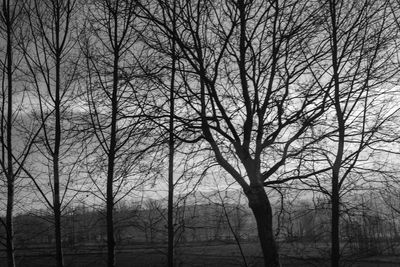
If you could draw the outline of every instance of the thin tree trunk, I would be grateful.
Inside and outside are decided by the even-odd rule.
[[[168,256],[167,254],[168,260],[168,267],[174,267],[174,230],[173,219],[174,221],[173,215],[174,209],[173,211],[174,180],[173,172],[174,156],[174,150],[173,127],[173,118],[172,112],[170,116],[169,131],[170,131],[169,136],[169,155],[168,178]],[[171,109],[173,113],[173,98],[170,101],[171,105]],[[172,87],[171,88],[171,98],[173,96]],[[173,82],[170,83],[173,84]]]
[[[108,168],[107,177],[106,208],[107,212],[106,216],[107,224],[107,246],[108,256],[107,267],[114,267],[116,262],[115,257],[115,250],[114,223],[113,215],[114,207],[114,192],[113,188],[114,178],[115,156],[116,150],[116,131],[118,107],[118,100],[117,96],[118,88],[118,78],[119,58],[119,54],[118,45],[116,45],[114,53],[113,72],[113,83],[111,105],[112,105],[111,124],[111,130],[110,143],[108,155]],[[115,21],[115,27],[117,27],[117,21]],[[117,44],[117,39],[115,35],[115,41]],[[115,28],[115,34],[118,32]]]
[[[64,266],[63,259],[62,245],[61,224],[61,214],[60,191],[60,185],[59,162],[59,154],[61,139],[61,128],[60,99],[60,60],[57,56],[56,63],[56,88],[55,111],[55,143],[53,157],[53,164],[54,186],[54,195],[53,199],[54,213],[55,233],[56,249],[56,258],[57,266],[60,267]]]
[[[168,177],[168,255],[167,253],[168,261],[168,267],[174,267],[174,224],[173,211],[174,181],[173,171],[174,163],[174,118],[174,97],[175,75],[176,70],[175,66],[176,62],[175,51],[175,35],[172,41],[172,68],[171,73],[170,96],[170,105],[169,128],[169,154]],[[175,26],[175,10],[176,5],[174,0],[173,3],[173,17],[172,21],[173,25],[173,30],[174,36],[176,31]]]
[[[110,152],[108,161],[109,167],[108,165],[107,184],[107,189],[106,198],[107,196],[106,205],[106,211],[107,233],[107,250],[108,254],[107,267],[115,267],[115,245],[113,215],[114,206],[113,187],[114,160],[114,152],[110,148]]]
[[[53,164],[54,186],[54,195],[53,199],[55,227],[56,255],[56,261],[57,267],[64,267],[63,258],[62,244],[61,225],[61,213],[60,190],[60,181],[59,158],[61,142],[61,120],[60,107],[61,101],[60,99],[61,81],[60,73],[61,61],[60,36],[59,37],[60,31],[60,11],[58,7],[56,10],[56,22],[55,26],[56,28],[55,32],[56,36],[56,47],[57,47],[55,59],[56,74],[55,95],[55,140],[53,156]]]
[[[253,186],[245,193],[249,201],[249,205],[255,217],[257,225],[258,234],[264,258],[264,267],[273,267],[280,266],[279,260],[279,256],[277,247],[273,233],[272,209],[267,195],[263,187],[259,186],[255,187]]]
[[[342,159],[344,151],[345,133],[345,124],[343,112],[341,108],[340,101],[339,72],[338,49],[336,11],[336,0],[330,0],[330,12],[332,27],[331,43],[332,55],[333,76],[334,86],[334,105],[337,117],[338,135],[338,146],[335,161],[333,165],[332,172],[331,212],[331,267],[339,267],[340,257],[339,221],[340,213],[340,184],[339,182],[340,170],[342,163]]]
[[[12,150],[12,100],[13,93],[12,74],[12,43],[11,34],[12,22],[10,16],[10,5],[9,1],[3,1],[3,6],[6,19],[7,43],[7,91],[8,95],[7,112],[7,141],[6,139],[7,145],[7,199],[6,222],[6,241],[7,259],[8,267],[14,267],[15,265],[14,244],[13,239],[14,235],[13,222],[14,193],[14,176]]]
[[[54,162],[53,166],[54,176],[54,200],[53,198],[54,212],[55,233],[56,251],[56,261],[57,267],[64,267],[63,258],[62,238],[61,231],[61,211],[59,181],[59,174],[58,155],[53,157]]]
[[[115,154],[115,138],[111,138],[110,149],[108,161],[107,185],[106,194],[106,211],[107,233],[107,250],[108,254],[107,265],[109,267],[115,267],[115,245],[113,215],[114,206],[113,185],[114,162]],[[111,128],[115,128],[115,124],[114,126]],[[113,116],[114,118],[114,113]],[[115,134],[115,129],[114,132]]]

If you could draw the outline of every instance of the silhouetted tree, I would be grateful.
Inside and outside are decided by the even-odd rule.
[[[35,185],[47,206],[51,208],[54,215],[54,223],[56,254],[56,266],[60,267],[64,265],[62,246],[62,230],[61,219],[63,202],[66,198],[67,191],[72,182],[71,174],[77,166],[76,161],[79,156],[73,157],[70,153],[76,142],[73,136],[73,124],[72,119],[75,106],[73,100],[76,96],[77,56],[73,31],[76,14],[77,0],[40,1],[34,0],[26,8],[28,15],[30,38],[19,45],[23,49],[27,70],[26,75],[34,92],[30,93],[35,97],[32,101],[33,119],[40,121],[43,125],[42,130],[35,145],[39,152],[37,158],[44,161],[37,160],[33,162],[36,166],[36,174],[24,169]],[[45,174],[37,170],[49,168]],[[45,180],[48,175],[48,181]]]
[[[396,73],[395,62],[396,54],[395,41],[398,37],[390,10],[390,1],[341,1],[331,0],[320,3],[322,17],[320,39],[329,41],[321,45],[321,49],[326,49],[327,53],[325,58],[321,59],[318,67],[310,66],[310,72],[318,81],[317,86],[322,90],[329,92],[333,104],[331,108],[327,109],[324,116],[326,120],[316,125],[315,132],[329,133],[313,152],[316,157],[311,157],[309,162],[303,165],[315,166],[315,162],[332,168],[330,174],[318,175],[318,179],[308,185],[319,190],[327,195],[331,204],[331,266],[339,266],[340,252],[340,218],[341,200],[346,193],[361,185],[368,173],[374,173],[374,169],[367,165],[372,163],[373,151],[381,143],[397,138],[388,134],[385,129],[386,124],[391,123],[399,110],[392,103],[393,92],[391,83]]]
[[[279,266],[279,259],[272,229],[272,209],[264,188],[296,179],[309,177],[309,172],[299,175],[296,169],[287,163],[300,154],[312,143],[317,142],[307,137],[312,126],[325,110],[328,96],[327,92],[315,88],[316,80],[306,71],[309,66],[315,64],[321,55],[318,42],[319,20],[318,8],[308,1],[238,1],[221,2],[207,1],[175,1],[176,11],[176,31],[174,31],[167,14],[172,14],[170,5],[165,1],[140,1],[141,15],[154,29],[147,42],[153,47],[165,37],[176,42],[177,48],[176,52],[179,80],[186,86],[176,94],[187,105],[179,111],[175,111],[176,120],[185,123],[185,128],[192,133],[200,133],[202,138],[213,152],[216,160],[236,181],[243,188],[257,222],[260,240],[264,255],[265,266]]]
[[[27,94],[21,69],[24,67],[20,60],[23,58],[21,51],[18,46],[20,42],[24,42],[26,37],[26,22],[27,14],[25,10],[26,1],[20,1],[16,3],[5,0],[1,2],[0,20],[1,24],[0,29],[2,44],[0,65],[2,82],[0,95],[2,100],[0,107],[1,120],[0,137],[1,146],[0,147],[1,154],[0,159],[0,173],[6,189],[6,214],[5,219],[0,218],[1,225],[4,227],[6,236],[4,245],[7,253],[7,262],[8,266],[15,266],[14,225],[14,208],[16,201],[17,193],[19,189],[16,185],[20,187],[26,183],[21,183],[21,172],[26,164],[27,160],[31,153],[35,139],[40,129],[40,123],[29,122],[27,118],[31,111],[29,94]]]
[[[116,262],[115,256],[114,209],[115,204],[130,193],[138,183],[134,176],[144,177],[148,171],[137,164],[154,145],[151,133],[152,127],[150,123],[146,122],[146,117],[142,115],[142,110],[146,97],[146,77],[142,70],[150,59],[146,58],[144,49],[138,40],[135,12],[137,2],[125,0],[118,1],[108,0],[95,0],[88,3],[85,15],[86,21],[85,29],[81,34],[81,49],[85,56],[85,84],[86,96],[85,113],[89,135],[88,143],[93,165],[93,171],[89,174],[93,177],[93,182],[100,199],[106,202],[108,266],[115,266]],[[105,175],[105,184],[100,180]]]

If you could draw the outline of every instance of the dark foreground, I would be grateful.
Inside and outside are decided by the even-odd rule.
[[[245,261],[241,256],[236,244],[220,244],[199,244],[182,247],[177,248],[176,257],[176,266],[198,267],[202,266],[211,267],[238,266],[262,266],[262,259],[257,244],[250,243],[242,245],[244,253],[246,257]],[[166,266],[165,247],[126,246],[117,251],[117,267],[131,267],[135,266],[146,267],[162,267]],[[106,265],[106,256],[105,249],[92,246],[73,250],[69,249],[65,251],[65,267],[98,267]],[[17,267],[51,267],[55,266],[54,258],[51,251],[47,248],[33,248],[28,250],[20,251],[17,257]],[[293,250],[288,247],[281,249],[285,255],[282,256],[282,266],[287,267],[329,266],[329,259],[322,257],[318,257],[315,255],[300,255],[300,251],[293,254]],[[366,267],[380,266],[385,267],[391,267],[400,266],[400,257],[395,256],[365,257],[356,257],[346,259],[345,266]],[[0,259],[0,266],[6,266],[6,259],[3,253]]]

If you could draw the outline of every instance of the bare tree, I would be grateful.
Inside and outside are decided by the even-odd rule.
[[[13,73],[14,69],[13,62],[13,28],[18,12],[17,8],[11,8],[9,1],[3,1],[1,19],[5,26],[2,30],[5,32],[6,48],[5,58],[2,63],[3,76],[2,89],[2,100],[3,98],[1,109],[1,139],[2,145],[1,149],[2,153],[1,163],[2,169],[2,173],[5,174],[7,181],[7,198],[6,221],[1,220],[2,224],[4,224],[6,231],[6,239],[7,261],[9,267],[15,266],[13,235],[14,237],[13,220],[14,196],[14,182],[15,178],[13,164],[12,132],[13,126]],[[7,84],[5,87],[5,80]]]
[[[391,83],[396,72],[394,60],[396,56],[395,43],[397,36],[393,19],[390,15],[390,1],[341,1],[332,0],[320,3],[321,13],[327,18],[323,20],[323,29],[320,33],[321,39],[329,40],[326,48],[328,52],[326,58],[320,60],[320,64],[315,68],[310,68],[311,73],[317,79],[320,90],[330,91],[333,106],[325,112],[326,121],[316,126],[315,132],[324,132],[329,133],[321,143],[317,145],[313,153],[319,157],[311,157],[310,166],[315,164],[324,165],[331,169],[331,174],[318,175],[318,179],[308,185],[321,191],[327,195],[331,204],[331,266],[339,266],[340,254],[340,211],[344,195],[356,188],[360,188],[367,176],[378,171],[371,168],[373,152],[381,143],[394,141],[396,137],[389,135],[384,126],[393,120],[398,112],[392,100],[394,96]]]
[[[28,128],[31,130],[25,132],[26,116],[22,109],[26,106],[26,95],[24,91],[23,79],[19,76],[22,56],[18,48],[18,43],[23,41],[24,24],[23,22],[25,18],[24,7],[26,1],[21,1],[17,3],[5,0],[1,4],[0,20],[2,24],[0,27],[3,48],[0,63],[2,83],[1,84],[1,103],[0,107],[1,121],[0,136],[1,148],[0,146],[1,154],[0,158],[1,176],[5,177],[4,183],[6,188],[6,215],[5,220],[0,219],[0,221],[6,232],[5,245],[7,256],[7,266],[11,267],[15,266],[14,225],[14,210],[16,194],[16,183],[21,174],[21,168],[25,163],[30,153],[32,147],[33,141],[37,134],[33,131],[35,127],[31,124]]]
[[[216,160],[235,180],[243,188],[255,217],[266,266],[279,266],[279,259],[273,233],[272,216],[273,212],[267,195],[264,188],[296,179],[309,177],[310,173],[298,174],[296,164],[287,164],[316,140],[306,137],[312,126],[326,109],[328,92],[315,89],[316,80],[306,70],[321,56],[318,41],[318,10],[308,1],[241,1],[220,2],[207,1],[176,1],[176,33],[165,19],[166,10],[171,10],[171,6],[164,1],[142,1],[140,5],[143,18],[148,20],[155,32],[149,40],[150,44],[156,37],[163,36],[176,41],[179,79],[185,86],[185,90],[180,90],[177,94],[180,100],[186,102],[186,107],[175,111],[175,116],[181,122],[186,122],[185,127],[192,133],[201,132],[201,137],[213,152]]]
[[[39,1],[35,0],[25,9],[29,14],[30,41],[19,45],[24,51],[25,63],[27,67],[27,75],[34,91],[35,100],[31,104],[34,109],[33,118],[41,122],[43,127],[36,146],[41,156],[37,156],[46,161],[40,166],[36,166],[36,169],[41,170],[48,168],[48,182],[44,180],[46,175],[40,172],[34,173],[24,169],[38,190],[46,205],[51,208],[54,216],[54,223],[56,254],[56,265],[60,267],[64,265],[62,246],[62,233],[61,218],[63,201],[66,201],[68,189],[72,180],[71,176],[73,171],[77,166],[77,157],[72,157],[70,153],[72,148],[76,142],[70,142],[73,138],[73,128],[72,117],[76,92],[74,89],[77,75],[77,56],[75,46],[76,41],[72,33],[74,25],[73,20],[76,14],[77,0]],[[40,165],[39,160],[33,163]]]
[[[91,156],[94,168],[91,174],[95,187],[95,193],[101,200],[106,202],[107,244],[108,257],[107,266],[115,266],[116,262],[115,255],[114,207],[117,202],[131,193],[138,184],[139,177],[145,176],[148,171],[140,167],[138,161],[145,157],[146,153],[158,143],[151,136],[152,127],[150,123],[146,122],[146,117],[142,115],[141,109],[146,98],[146,77],[142,72],[150,59],[144,57],[146,52],[138,41],[135,24],[136,20],[135,13],[136,5],[135,1],[123,0],[119,1],[107,0],[95,0],[88,3],[88,10],[86,14],[86,26],[82,35],[81,48],[85,56],[86,94],[85,115],[90,126],[88,130],[92,135],[92,143],[88,142],[93,152]],[[105,174],[104,183],[99,179]]]

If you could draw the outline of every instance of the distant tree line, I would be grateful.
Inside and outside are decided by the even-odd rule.
[[[242,243],[254,242],[257,238],[257,225],[248,206],[229,203],[224,204],[207,201],[200,203],[178,207],[175,211],[174,217],[180,218],[175,235],[178,242],[181,246],[192,243],[197,244],[234,243],[238,241]],[[341,221],[342,227],[340,236],[343,244],[344,258],[351,260],[355,258],[382,255],[397,255],[397,246],[400,241],[400,222],[390,208],[384,206],[380,199],[375,198],[364,200],[364,206],[343,217]],[[300,201],[297,205],[293,206],[282,214],[279,222],[273,222],[280,228],[276,239],[286,247],[283,252],[288,256],[294,256],[305,246],[321,250],[321,255],[327,252],[326,248],[330,241],[330,218],[329,205],[321,201],[315,205],[310,201]],[[143,205],[139,203],[128,206],[123,206],[116,208],[114,225],[116,242],[121,246],[161,246],[167,243],[166,220],[167,208],[162,206],[162,201],[150,200]],[[106,227],[105,210],[98,210],[91,207],[79,206],[67,211],[62,218],[62,243],[65,248],[79,252],[91,249],[96,250],[104,248],[106,239]],[[21,250],[32,251],[51,248],[55,245],[54,227],[49,212],[44,211],[34,214],[22,214],[15,217],[15,245]],[[368,208],[369,205],[380,206],[380,210]],[[280,209],[274,205],[274,209],[277,213]]]

